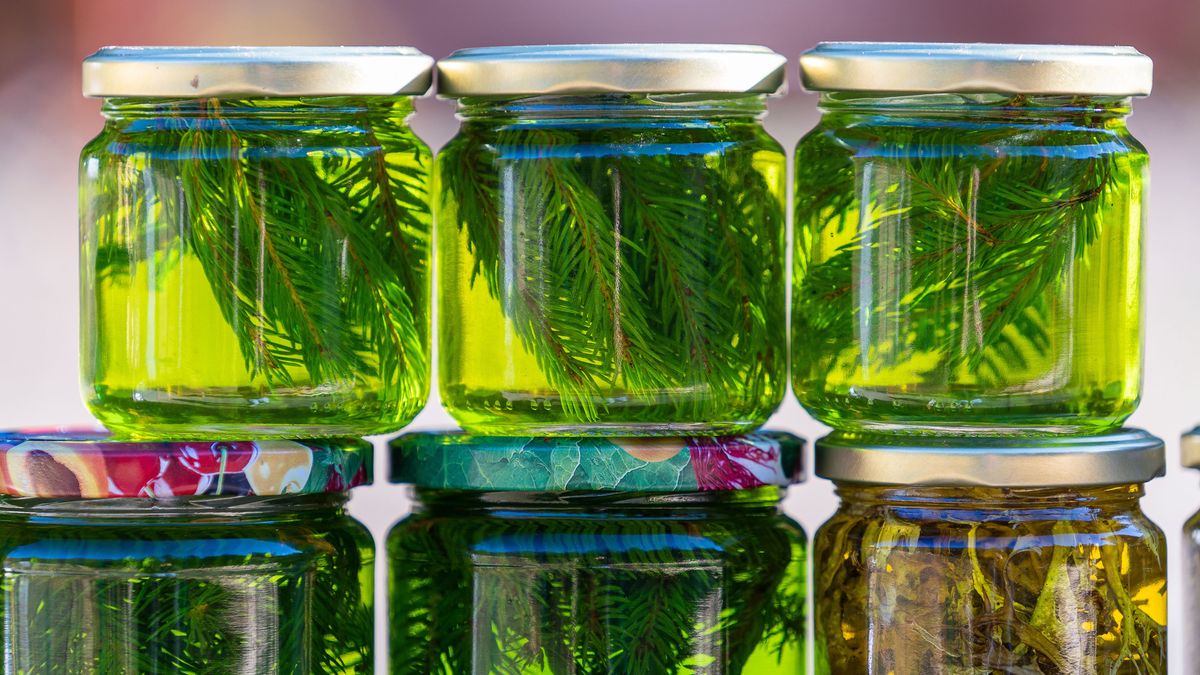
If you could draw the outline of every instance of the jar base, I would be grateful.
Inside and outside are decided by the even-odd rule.
[[[280,397],[252,401],[244,395],[215,393],[191,398],[161,391],[107,392],[86,402],[90,410],[100,423],[119,437],[137,440],[171,439],[208,440],[241,440],[355,437],[393,433],[408,424],[420,410],[421,404],[400,408],[395,404],[368,397],[333,404],[316,402],[317,397]]]

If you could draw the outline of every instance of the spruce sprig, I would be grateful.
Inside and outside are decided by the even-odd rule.
[[[523,343],[558,394],[564,410],[581,421],[596,422],[604,415],[605,399],[617,392],[661,404],[661,392],[700,389],[708,400],[675,395],[666,403],[688,420],[724,407],[729,395],[757,395],[778,386],[782,329],[776,315],[781,314],[782,196],[755,164],[756,153],[774,151],[777,145],[746,122],[687,126],[638,121],[636,130],[601,124],[497,125],[491,120],[465,122],[459,136],[442,151],[438,163],[441,226],[458,229],[472,257],[471,284],[482,282],[507,311]],[[707,146],[705,151],[673,151],[691,144]]]
[[[167,672],[196,675],[240,672],[249,662],[278,673],[344,675],[371,671],[374,618],[369,588],[362,583],[362,570],[372,562],[373,543],[366,532],[323,517],[304,524],[271,522],[257,524],[185,523],[90,525],[31,524],[28,519],[9,516],[0,521],[0,546],[10,561],[0,581],[0,590],[8,600],[0,608],[5,627],[5,651],[17,672],[56,673],[96,672],[117,675]],[[264,542],[293,552],[287,555],[249,554]],[[118,549],[131,552],[123,557],[113,555]],[[21,551],[42,551],[36,558]]]
[[[91,212],[99,214],[96,271],[99,282],[129,274],[128,238],[135,235],[158,244],[154,262],[160,279],[185,254],[198,258],[226,322],[237,336],[248,373],[275,386],[290,386],[300,374],[311,380],[354,380],[376,376],[393,395],[420,396],[420,379],[403,374],[426,371],[426,272],[430,221],[428,199],[429,152],[402,123],[408,102],[385,106],[364,100],[322,100],[316,103],[206,99],[179,103],[175,112],[132,130],[115,123],[98,140],[113,147],[104,157],[114,165],[100,172],[100,188]],[[312,116],[302,126],[297,111],[307,106]],[[130,156],[142,157],[133,171]]]
[[[604,519],[562,516],[497,518],[439,510],[416,514],[397,526],[388,541],[391,582],[391,664],[395,673],[576,673],[586,675],[613,673],[741,673],[752,656],[777,663],[780,674],[796,666],[784,652],[801,649],[804,635],[803,535],[760,514],[744,518]],[[703,539],[712,548],[692,549],[667,543]]]
[[[797,232],[794,349],[799,374],[820,388],[838,351],[855,343],[860,324],[895,322],[897,311],[911,330],[888,343],[871,343],[872,359],[888,362],[903,361],[902,354],[936,352],[939,360],[926,370],[944,382],[958,380],[964,371],[984,385],[1006,382],[1012,372],[1053,356],[1055,322],[1065,309],[1056,305],[1065,270],[1084,263],[1103,228],[1126,226],[1106,221],[1110,207],[1118,209],[1139,174],[1123,163],[1141,151],[1107,116],[1077,113],[1075,119],[1031,122],[1021,97],[996,105],[996,110],[958,121],[899,117],[898,122],[851,111],[833,113],[798,146],[795,208]],[[877,265],[870,297],[854,291],[861,269],[873,259]],[[812,255],[830,239],[843,241],[832,254]]]

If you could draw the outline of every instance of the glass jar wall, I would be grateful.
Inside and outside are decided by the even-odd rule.
[[[440,94],[460,99],[462,128],[437,159],[440,282],[440,373],[443,404],[463,427],[476,433],[606,435],[740,432],[759,427],[781,402],[786,382],[784,244],[785,156],[761,125],[766,96],[782,86],[784,58],[763,48],[693,45],[571,46],[463,50],[438,63]]]
[[[822,91],[820,123],[797,146],[795,181],[795,251],[792,361],[794,391],[810,413],[836,428],[996,433],[1099,432],[1119,426],[1139,401],[1142,369],[1141,270],[1147,153],[1126,127],[1131,96],[1150,93],[1150,61],[1132,49],[1009,45],[831,44],[820,45],[801,58],[807,86]]]
[[[783,480],[775,440],[727,440],[721,445],[675,442],[622,447],[603,440],[577,445],[533,439],[476,439],[447,444],[417,437],[398,442],[394,479],[417,482],[415,511],[394,527],[386,543],[390,572],[391,673],[717,673],[792,674],[804,671],[805,535],[779,508],[781,488],[761,482]],[[570,473],[570,489],[546,491]],[[744,471],[754,465],[759,479]]]
[[[203,673],[264,672],[296,674],[370,672],[373,666],[373,541],[368,530],[345,514],[346,488],[367,480],[360,449],[278,442],[217,444],[98,444],[24,441],[3,452],[4,497],[0,497],[0,634],[5,656],[2,673]]]
[[[842,504],[814,538],[814,575],[816,672],[825,675],[853,673],[1166,673],[1167,552],[1164,535],[1139,509],[1143,482],[1162,472],[1161,443],[1147,435],[1107,439],[1083,448],[1008,448],[1008,456],[948,443],[919,452],[911,446],[886,450],[883,439],[837,439],[818,453],[818,473],[834,479]],[[925,475],[925,484],[899,482],[918,473]],[[1065,479],[1082,484],[1038,487]]]
[[[428,317],[431,154],[405,123],[412,110],[411,96],[429,88],[431,58],[404,48],[115,48],[102,50],[85,61],[85,94],[104,97],[105,129],[83,149],[81,160],[83,387],[90,410],[108,428],[136,437],[297,437],[374,434],[395,431],[412,419],[426,401],[428,389]]]

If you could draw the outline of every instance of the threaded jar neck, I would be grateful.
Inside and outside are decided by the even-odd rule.
[[[1128,484],[1108,486],[1051,488],[1023,488],[920,486],[884,486],[847,483],[836,483],[836,492],[842,500],[842,509],[850,511],[884,508],[915,509],[933,514],[969,511],[981,514],[1003,513],[1007,516],[1026,517],[1042,517],[1048,512],[1061,512],[1065,510],[1084,509],[1107,513],[1127,512],[1139,508],[1138,503],[1144,492],[1142,484]]]
[[[927,118],[948,120],[961,119],[1002,121],[1015,123],[1026,122],[1068,121],[1079,125],[1092,127],[1122,125],[1131,111],[1132,99],[1128,97],[1060,95],[1025,95],[986,93],[875,94],[859,92],[826,92],[821,95],[820,108],[824,115],[834,117],[849,116]]]
[[[766,96],[759,94],[732,95],[716,97],[710,94],[625,94],[616,93],[600,95],[544,95],[521,97],[469,97],[459,100],[459,117],[465,121],[524,122],[548,122],[559,120],[641,119],[686,121],[693,120],[700,122],[733,119],[748,121],[760,119],[766,112]]]
[[[101,112],[105,118],[111,120],[172,118],[277,120],[295,122],[303,120],[313,122],[382,117],[397,119],[407,118],[413,111],[413,99],[406,97],[314,97],[310,98],[254,98],[234,99],[212,98],[180,99],[108,98],[103,101]]]
[[[110,524],[151,521],[184,524],[258,524],[282,522],[313,522],[318,520],[344,517],[348,495],[342,493],[260,496],[184,496],[165,498],[131,498],[75,499],[0,496],[0,517],[36,519],[40,522],[61,524],[86,522]]]
[[[448,514],[503,517],[539,517],[586,518],[601,514],[606,518],[699,518],[708,519],[726,517],[769,516],[779,512],[783,491],[775,486],[754,489],[672,493],[605,491],[546,492],[476,491],[415,488],[414,494],[414,511]]]

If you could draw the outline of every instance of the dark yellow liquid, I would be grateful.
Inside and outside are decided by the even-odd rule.
[[[997,673],[1166,673],[1167,602],[1165,537],[1137,508],[1141,487],[1124,486],[1076,490],[967,488],[839,488],[844,505],[814,538],[814,571],[816,672],[820,675],[911,673],[990,675]]]

